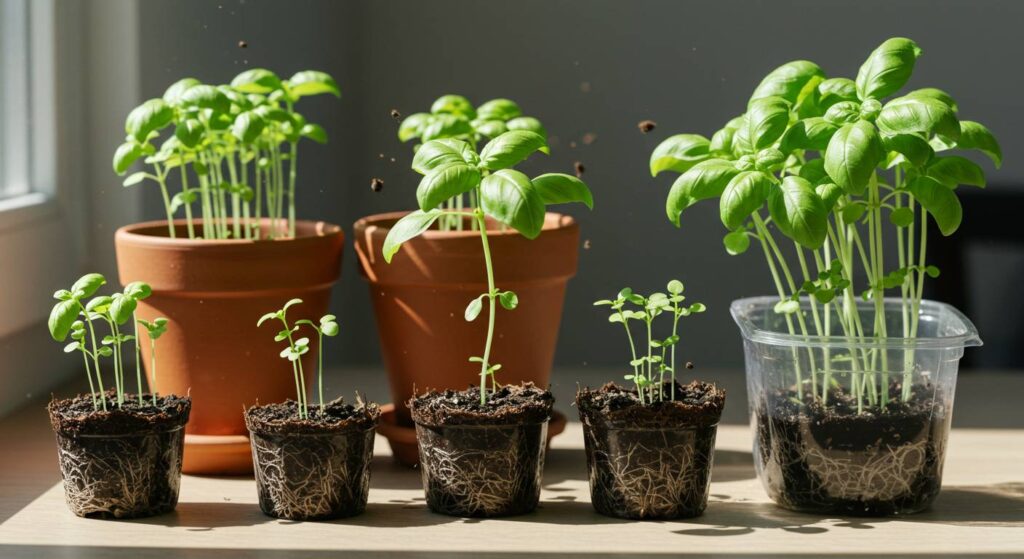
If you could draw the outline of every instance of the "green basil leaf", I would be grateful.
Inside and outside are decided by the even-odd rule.
[[[92,296],[100,287],[106,284],[105,276],[97,273],[91,273],[83,276],[74,283],[70,290],[75,296],[78,299]]]
[[[824,163],[825,170],[834,183],[850,194],[859,195],[863,192],[876,166],[885,155],[878,132],[870,122],[858,121],[858,122],[844,125],[833,135],[825,152]]]
[[[790,104],[781,97],[767,97],[751,101],[747,114],[748,135],[751,141],[751,146],[755,151],[771,146],[785,131],[789,123],[790,113]]]
[[[151,132],[157,131],[168,125],[173,119],[174,111],[163,99],[150,99],[131,111],[126,119],[125,132],[139,142],[146,142]]]
[[[431,115],[427,113],[415,113],[405,118],[399,126],[398,135],[399,140],[403,142],[420,136],[431,119]]]
[[[122,176],[134,162],[144,155],[144,151],[142,145],[134,141],[130,141],[122,144],[116,149],[112,163],[115,173]]]
[[[958,106],[954,99],[946,92],[937,88],[922,88],[908,92],[902,97],[911,98],[926,98],[940,101],[949,107],[954,113],[958,111]]]
[[[197,146],[203,138],[205,131],[200,120],[192,118],[188,118],[178,123],[175,129],[175,137],[184,147],[193,148]]]
[[[916,134],[897,134],[895,135],[883,135],[881,138],[884,149],[888,152],[894,152],[902,155],[904,159],[916,167],[922,167],[928,163],[934,155],[934,150],[926,139]],[[894,166],[900,160],[893,160],[888,167]]]
[[[485,294],[477,297],[470,301],[470,302],[465,309],[464,316],[465,321],[470,322],[474,321],[480,314],[483,308],[483,298],[487,295]]]
[[[390,229],[383,244],[382,253],[385,261],[389,263],[404,243],[426,231],[444,212],[435,209],[428,212],[417,210],[410,213],[398,220]],[[273,319],[273,314],[269,315]]]
[[[288,89],[290,94],[296,98],[307,96],[322,94],[330,94],[336,97],[340,97],[340,89],[335,81],[329,74],[319,71],[308,70],[299,72],[292,76],[288,81]]]
[[[204,109],[209,109],[215,113],[228,113],[230,109],[230,101],[225,94],[213,86],[202,84],[197,84],[185,90],[181,97],[182,104],[198,107]]]
[[[432,117],[423,129],[421,141],[425,142],[436,139],[470,135],[474,132],[468,119],[461,116],[452,114],[437,114]]]
[[[984,172],[979,165],[963,157],[957,156],[935,157],[927,169],[925,174],[950,188],[955,188],[959,185],[963,184],[985,188],[986,182]]]
[[[124,187],[128,187],[133,186],[140,183],[151,175],[144,171],[139,171],[127,177],[122,183]]]
[[[824,72],[817,64],[803,59],[786,63],[773,70],[762,80],[753,93],[748,103],[748,108],[756,101],[770,97],[779,97],[794,105],[798,103],[798,98],[809,82],[815,79],[824,77]]]
[[[723,239],[723,244],[728,254],[733,256],[741,254],[747,251],[750,245],[750,239],[747,230],[739,229],[741,230],[732,231],[725,235]]]
[[[524,116],[509,120],[506,124],[508,130],[522,130],[534,132],[547,139],[547,133],[544,127],[539,120],[533,117]]]
[[[245,93],[265,95],[277,90],[281,89],[281,81],[279,77],[271,71],[263,68],[254,68],[245,71],[236,76],[231,83],[231,87],[240,92]]]
[[[505,169],[513,166],[522,161],[535,151],[547,152],[546,140],[537,133],[523,130],[506,132],[487,143],[480,152],[480,167],[484,169],[493,170]]]
[[[481,182],[481,173],[477,168],[463,162],[459,162],[440,166],[433,169],[421,180],[417,189],[417,198],[421,211],[430,211],[448,199],[476,188]]]
[[[783,166],[787,158],[780,150],[773,148],[765,148],[758,152],[755,157],[755,169],[766,172],[774,172],[780,170]]]
[[[681,212],[701,200],[713,198],[721,196],[726,187],[733,178],[740,173],[732,162],[722,159],[709,159],[695,165],[677,178],[670,190],[666,200],[666,212],[670,221],[678,227],[680,223]]]
[[[492,120],[482,121],[478,119],[471,123],[476,132],[488,138],[493,138],[509,130],[505,122],[498,120]]]
[[[201,82],[194,78],[187,77],[179,80],[174,83],[166,89],[162,97],[164,101],[170,105],[175,106],[179,105],[182,101],[182,95],[186,90],[195,85],[199,85]]]
[[[520,107],[514,102],[508,99],[497,98],[486,102],[476,108],[477,118],[484,120],[498,120],[504,122],[523,115]]]
[[[703,136],[692,134],[679,134],[670,137],[659,144],[653,151],[650,158],[650,169],[652,176],[657,176],[660,172],[668,170],[682,173],[701,161],[708,159],[710,142]]]
[[[777,228],[784,234],[806,248],[816,249],[822,246],[827,235],[828,213],[824,203],[809,182],[799,177],[786,176],[779,187],[771,189],[768,199],[768,209]]]
[[[434,101],[431,107],[431,113],[438,114],[452,114],[461,116],[468,120],[472,120],[476,118],[477,114],[469,100],[462,96],[458,95],[449,94],[441,97]]]
[[[857,91],[855,82],[847,78],[830,78],[824,80],[818,85],[819,97],[818,105],[822,110],[826,110],[833,105],[839,102],[846,101],[858,101]]]
[[[721,129],[715,132],[710,140],[709,149],[710,153],[732,155],[732,147],[734,135],[739,128],[748,126],[746,124],[745,114],[732,119]]]
[[[500,293],[498,297],[500,302],[501,306],[507,310],[513,310],[517,307],[519,302],[517,294],[511,291],[505,291]]]
[[[1002,155],[1001,147],[992,133],[982,124],[972,121],[960,121],[960,128],[961,132],[957,143],[957,147],[968,149],[976,149],[981,151],[991,159],[997,168],[1001,167]]]
[[[890,135],[901,133],[938,134],[954,139],[958,138],[960,134],[960,125],[952,109],[944,103],[931,98],[916,98],[900,97],[889,102],[883,107],[876,120],[879,129]]]
[[[533,178],[531,182],[540,195],[545,204],[552,204],[580,202],[593,210],[593,202],[592,193],[583,181],[576,177],[570,175],[557,173],[548,173]]]
[[[954,190],[947,187],[931,177],[919,176],[909,183],[908,188],[914,197],[933,217],[943,235],[948,236],[957,231],[962,219],[962,207]]]
[[[450,138],[432,140],[421,145],[414,155],[412,163],[412,169],[421,174],[425,175],[436,168],[454,163],[475,164],[476,155],[469,144],[461,140]]]
[[[803,165],[801,165],[797,174],[815,186],[831,181],[824,168],[824,159],[819,158],[806,161]]]
[[[484,178],[481,183],[480,199],[482,208],[486,214],[518,231],[531,240],[539,235],[543,227],[545,216],[545,206],[542,197],[526,175],[518,171],[510,169],[502,169]]]
[[[314,123],[307,123],[302,126],[299,131],[301,137],[304,137],[312,140],[320,144],[325,144],[328,140],[326,131],[319,125]]]
[[[840,187],[832,183],[824,183],[816,185],[815,190],[816,194],[821,198],[827,212],[831,212],[840,198],[844,193]]]
[[[904,86],[913,72],[916,59],[921,55],[921,50],[914,41],[904,38],[890,38],[884,42],[872,52],[860,68],[856,80],[857,93],[861,100],[870,98],[881,99],[894,93]]]
[[[838,126],[820,117],[812,117],[795,122],[785,133],[780,142],[780,150],[784,153],[789,153],[796,149],[825,151],[832,136],[838,130]]]
[[[71,330],[73,324],[77,318],[79,313],[79,304],[78,300],[65,300],[57,303],[52,309],[48,319],[48,327],[52,337],[56,341],[64,341]]]
[[[841,101],[830,106],[823,117],[826,121],[838,126],[850,123],[857,122],[861,117],[861,103],[854,101]]]
[[[109,310],[110,315],[114,320],[116,324],[120,325],[125,323],[131,319],[137,305],[136,300],[130,297],[127,297],[120,293],[116,293],[112,298]]]
[[[756,171],[745,171],[735,175],[725,188],[720,198],[720,217],[723,224],[731,230],[739,229],[747,218],[764,204],[774,184],[770,176],[762,172]]]
[[[911,209],[904,207],[900,207],[891,211],[889,215],[889,219],[892,224],[898,227],[907,227],[913,223],[914,219],[914,213]]]
[[[252,111],[247,111],[241,113],[236,117],[232,126],[232,135],[240,141],[246,144],[250,144],[258,138],[266,126],[266,121],[260,116]]]

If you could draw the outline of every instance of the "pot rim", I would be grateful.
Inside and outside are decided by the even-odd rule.
[[[931,300],[922,300],[919,315],[926,321],[936,321],[943,315],[947,315],[954,325],[951,333],[930,337],[874,337],[828,336],[792,334],[767,329],[755,324],[751,317],[754,312],[770,312],[779,299],[773,296],[760,296],[734,300],[730,306],[730,313],[740,329],[745,341],[781,346],[854,349],[873,348],[890,350],[909,349],[928,349],[939,350],[981,346],[983,343],[975,326],[964,314],[949,304]],[[902,302],[900,298],[888,297],[884,299],[887,314],[891,309],[899,311]],[[874,303],[858,300],[858,312],[865,308],[872,309]],[[809,298],[801,296],[801,311],[810,309]]]
[[[296,220],[296,224],[311,225],[318,234],[303,235],[292,238],[258,239],[206,239],[172,238],[160,235],[149,235],[138,232],[139,230],[156,227],[166,228],[167,219],[132,223],[118,228],[115,233],[115,240],[141,245],[160,247],[191,248],[258,245],[294,242],[308,242],[338,236],[344,239],[344,231],[340,225],[321,220]],[[175,226],[187,226],[187,220],[176,218],[173,222]],[[200,224],[204,222],[201,218],[193,219],[193,224]],[[270,222],[270,218],[261,218],[260,223]]]
[[[400,219],[413,211],[411,210],[402,210],[373,214],[359,218],[353,225],[353,231],[365,230],[370,227],[375,227],[369,233],[375,236],[386,237],[392,226],[383,226],[380,222]],[[545,215],[545,222],[540,235],[550,231],[557,231],[578,228],[578,223],[572,215],[547,211]],[[429,229],[418,236],[428,240],[440,240],[456,238],[479,237],[478,231],[472,230],[442,231],[434,229]],[[487,233],[489,239],[496,237],[522,237],[521,233],[511,227],[505,230],[488,228]]]

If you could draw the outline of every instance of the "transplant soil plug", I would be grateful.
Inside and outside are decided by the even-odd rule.
[[[325,315],[316,323],[306,318],[289,323],[288,309],[303,302],[292,298],[279,310],[262,315],[257,325],[280,323],[281,330],[275,335],[275,341],[288,344],[279,355],[291,364],[296,390],[296,400],[250,407],[245,412],[245,421],[249,430],[260,508],[266,515],[293,520],[321,520],[354,516],[364,511],[367,503],[375,429],[379,415],[377,404],[363,402],[358,396],[355,405],[345,404],[341,398],[325,403],[323,385],[323,337],[335,337],[340,331],[334,315]],[[297,334],[304,327],[315,332],[317,340],[316,403],[309,403],[302,356],[310,352],[310,339]]]
[[[931,87],[897,94],[908,81],[922,50],[910,39],[892,38],[882,43],[861,66],[856,78],[830,77],[815,63],[803,60],[786,63],[765,76],[750,98],[745,111],[708,138],[685,133],[667,138],[651,153],[651,174],[680,172],[667,197],[667,217],[679,227],[683,211],[703,200],[717,198],[722,222],[729,231],[722,240],[729,254],[741,254],[754,243],[767,261],[777,296],[736,301],[731,310],[744,335],[751,410],[759,476],[773,499],[787,508],[826,513],[874,515],[908,513],[925,509],[938,493],[958,362],[964,347],[981,343],[972,324],[951,307],[923,300],[925,278],[940,274],[926,259],[930,220],[944,236],[953,234],[962,222],[962,208],[957,195],[958,185],[986,186],[982,167],[953,150],[980,150],[999,167],[1002,157],[1000,146],[986,126],[960,117],[958,104],[945,92]]]
[[[474,143],[452,138],[428,140],[417,151],[411,167],[424,175],[416,193],[421,210],[410,213],[393,225],[383,245],[383,257],[389,262],[404,243],[423,233],[436,222],[454,220],[479,232],[486,272],[487,291],[471,299],[463,312],[466,321],[474,321],[487,309],[488,328],[483,353],[468,360],[479,365],[479,386],[462,391],[430,391],[413,397],[408,403],[416,426],[423,483],[429,507],[436,512],[459,516],[501,516],[531,512],[538,504],[547,426],[554,400],[549,391],[530,384],[502,387],[495,378],[502,365],[491,361],[497,306],[513,311],[520,304],[517,293],[497,288],[489,240],[491,227],[511,227],[528,239],[536,238],[544,227],[547,204],[577,202],[592,206],[592,196],[587,186],[574,176],[552,173],[531,178],[511,168],[536,151],[548,152],[545,137],[531,130],[511,130],[497,134],[478,153]],[[487,112],[511,110],[511,102],[499,99]]]
[[[630,390],[610,382],[596,391],[586,387],[577,392],[576,403],[583,426],[592,503],[600,514],[629,519],[668,519],[693,517],[702,514],[707,504],[717,425],[724,407],[725,393],[714,385],[696,381],[684,386],[676,382],[676,352],[680,339],[678,325],[681,318],[706,311],[702,303],[684,304],[683,283],[674,279],[667,286],[667,293],[655,293],[645,297],[628,288],[621,290],[615,299],[597,301],[595,305],[612,307],[608,322],[622,324],[629,342],[632,372],[624,377],[635,385]],[[671,334],[665,338],[655,337],[653,323],[658,316],[671,317]],[[631,324],[640,325],[647,335],[634,339]]]
[[[168,320],[159,317],[151,323],[136,318],[137,303],[151,294],[150,286],[141,282],[128,283],[123,292],[108,296],[95,294],[107,281],[101,274],[91,273],[82,277],[69,288],[57,291],[54,296],[58,301],[51,312],[47,325],[55,341],[72,340],[64,348],[65,353],[80,353],[91,392],[74,398],[51,401],[48,406],[50,420],[57,437],[58,455],[68,507],[78,516],[94,518],[130,518],[152,516],[173,510],[177,503],[181,472],[184,431],[191,407],[190,398],[144,392],[139,357],[139,324],[145,329],[152,349],[166,329]],[[135,351],[135,391],[131,392],[123,356],[126,343]],[[102,363],[110,358],[113,386],[106,389]],[[151,374],[156,375],[156,356],[152,352]],[[96,324],[110,332],[99,339]],[[153,387],[154,380],[152,376],[146,380]]]

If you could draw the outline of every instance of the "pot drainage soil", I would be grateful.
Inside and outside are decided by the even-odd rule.
[[[75,398],[51,401],[48,406],[49,417],[57,438],[58,456],[64,484],[66,501],[71,511],[78,516],[93,518],[131,518],[152,516],[172,511],[178,502],[185,425],[188,420],[191,407],[191,399],[174,396],[161,396],[154,407],[149,395],[143,395],[141,406],[137,395],[126,394],[124,403],[118,407],[113,391],[104,394],[108,411],[95,411],[90,395],[80,395]]]
[[[672,383],[662,385],[664,400],[642,405],[635,391],[610,383],[597,390],[582,389],[577,393],[576,403],[583,424],[592,503],[596,511],[609,516],[633,519],[667,519],[693,517],[702,514],[707,503],[717,424],[724,408],[725,392],[712,385],[696,381],[686,386],[676,384],[673,401]]]
[[[422,478],[428,507],[435,512],[460,517],[493,517],[528,513],[535,509],[539,500],[543,468],[547,426],[554,401],[550,392],[528,383],[521,386],[505,386],[490,394],[485,405],[481,405],[479,387],[459,391],[429,392],[408,401],[417,430]]]
[[[769,413],[759,409],[756,418],[756,452],[763,483],[771,498],[784,507],[800,511],[872,516],[913,513],[926,509],[939,493],[945,447],[949,426],[949,413],[942,404],[933,399],[934,386],[915,385],[908,402],[900,402],[900,385],[890,387],[891,401],[885,408],[857,413],[856,402],[847,394],[835,391],[826,407],[808,397],[803,406],[791,390],[769,396]]]
[[[346,404],[339,399],[325,405],[323,410],[318,406],[309,406],[309,419],[298,420],[298,404],[294,401],[253,407],[246,410],[245,421],[250,433],[255,475],[261,511],[270,516],[293,520],[319,520],[354,516],[364,511],[367,503],[375,429],[379,416],[377,404]]]

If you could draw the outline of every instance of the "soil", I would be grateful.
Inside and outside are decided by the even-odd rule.
[[[245,419],[250,431],[256,481],[261,511],[270,516],[292,520],[319,520],[354,516],[364,511],[368,495],[375,429],[379,416],[379,407],[372,403],[345,404],[341,398],[325,404],[323,411],[319,406],[309,406],[309,419],[298,419],[298,404],[294,401],[253,407],[246,410]]]
[[[528,383],[520,386],[506,386],[493,393],[484,405],[480,404],[478,387],[461,391],[429,392],[410,400],[409,404],[416,424],[422,479],[428,506],[435,512],[459,517],[493,517],[525,514],[535,509],[539,501],[545,449],[547,423],[551,414],[553,396],[547,391]]]
[[[770,496],[784,507],[802,511],[871,516],[880,516],[918,512],[928,507],[940,491],[942,467],[949,426],[949,414],[945,406],[933,399],[936,387],[929,385],[914,386],[909,401],[900,401],[901,386],[895,382],[890,388],[890,403],[883,409],[866,410],[858,414],[855,399],[839,390],[830,395],[828,406],[823,406],[807,394],[802,406],[794,391],[781,391],[769,396],[768,410],[758,409],[756,415],[756,451],[763,482]]]
[[[191,409],[191,399],[174,396],[159,397],[154,407],[150,395],[126,395],[126,401],[118,408],[113,391],[104,395],[107,401],[108,411],[94,411],[91,396],[83,395],[69,399],[51,401],[48,407],[51,423],[57,435],[58,453],[67,504],[75,515],[93,518],[130,518],[151,516],[171,511],[176,507],[179,490],[185,425]]]
[[[675,400],[671,400],[673,384],[667,383],[660,386],[666,400],[642,405],[636,391],[610,383],[597,390],[586,388],[578,390],[576,403],[583,424],[592,504],[597,512],[613,517],[635,519],[671,519],[695,517],[703,512],[707,504],[717,425],[724,407],[725,393],[714,385],[696,381],[688,385],[675,385]]]
[[[543,423],[550,419],[554,401],[553,395],[548,390],[543,390],[532,383],[527,383],[520,385],[505,385],[489,395],[484,405],[480,405],[480,391],[478,386],[470,387],[464,391],[446,390],[442,392],[430,391],[410,399],[408,403],[414,420],[417,424],[435,426],[468,425],[499,425]]]

